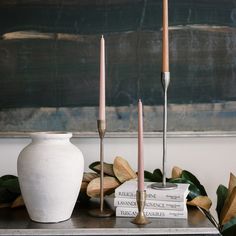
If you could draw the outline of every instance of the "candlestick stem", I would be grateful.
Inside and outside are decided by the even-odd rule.
[[[167,145],[166,139],[167,133],[167,93],[170,80],[170,74],[169,72],[165,72],[161,74],[161,78],[162,84],[164,91],[164,102],[163,119],[163,161],[162,165],[163,173],[163,185],[166,186],[166,163]]]
[[[144,211],[145,204],[146,198],[146,193],[145,189],[144,191],[139,191],[139,189],[136,193],[136,199],[138,210],[138,214],[136,216],[131,222],[135,224],[142,225],[143,225],[151,223],[147,217],[145,216]]]
[[[104,143],[103,141],[105,136],[106,128],[105,120],[98,120],[97,123],[98,131],[100,139],[100,208],[98,209],[93,209],[89,211],[89,214],[96,217],[109,217],[113,215],[114,213],[115,212],[111,209],[104,209]]]
[[[166,142],[167,136],[167,95],[168,88],[170,81],[170,73],[168,72],[162,72],[161,75],[161,80],[164,92],[164,99],[163,118],[163,155],[162,168],[163,178],[162,183],[156,183],[151,185],[152,188],[157,189],[173,189],[177,187],[177,185],[173,183],[166,183],[166,165],[167,147],[167,140]]]
[[[104,154],[103,152],[104,148],[103,137],[101,134],[100,139],[100,156],[101,154],[100,161],[100,211],[103,212],[104,204],[104,193],[103,189],[104,185]]]

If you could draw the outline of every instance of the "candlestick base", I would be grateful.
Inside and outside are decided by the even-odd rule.
[[[144,214],[144,210],[146,198],[146,191],[137,191],[136,194],[136,198],[138,210],[138,214],[137,215],[131,222],[135,224],[142,225],[148,224],[152,222],[148,220],[148,219]]]
[[[151,184],[151,188],[153,189],[162,190],[169,190],[177,188],[177,184],[173,183],[166,183],[164,184],[160,182],[161,183],[157,183]]]
[[[114,211],[111,209],[103,209],[101,212],[101,209],[93,209],[88,212],[91,216],[95,217],[104,218],[109,217],[114,215]]]

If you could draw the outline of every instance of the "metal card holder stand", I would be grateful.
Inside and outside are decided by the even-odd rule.
[[[166,180],[166,164],[167,146],[166,138],[167,134],[167,92],[170,81],[170,72],[162,72],[161,75],[161,80],[164,91],[164,99],[163,124],[163,161],[162,165],[163,173],[163,179],[162,183],[155,183],[150,186],[154,189],[173,189],[177,188],[177,185],[173,183],[167,183]]]
[[[103,218],[105,217],[109,217],[113,215],[114,215],[114,211],[111,209],[104,209],[104,145],[103,141],[105,136],[106,126],[105,120],[98,120],[97,123],[98,131],[100,139],[100,180],[100,208],[90,210],[89,213],[91,216]]]

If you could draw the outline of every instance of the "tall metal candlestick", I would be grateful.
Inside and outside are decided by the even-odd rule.
[[[106,126],[105,120],[98,120],[97,123],[98,131],[100,139],[100,208],[98,209],[93,209],[89,211],[89,213],[91,216],[100,217],[100,218],[105,217],[109,217],[113,215],[114,213],[114,211],[112,209],[104,208],[104,145],[103,141],[105,136]]]
[[[143,151],[143,120],[142,103],[140,99],[139,98],[138,105],[138,189],[136,193],[136,201],[138,209],[138,213],[135,218],[131,221],[132,223],[140,225],[144,225],[150,223],[150,222],[145,215],[144,212],[146,197],[146,190],[144,190],[144,170]]]
[[[162,43],[163,41],[162,56],[162,67],[161,80],[164,92],[164,98],[163,119],[163,161],[162,166],[163,178],[162,183],[156,183],[151,185],[152,188],[157,189],[172,189],[177,187],[177,185],[172,183],[166,183],[166,166],[167,146],[166,138],[167,136],[167,95],[168,87],[170,82],[169,61],[169,57],[168,26],[168,0],[163,0],[163,36]]]
[[[162,168],[163,178],[162,183],[156,183],[151,185],[152,188],[157,189],[173,189],[177,187],[177,185],[173,183],[167,183],[166,180],[166,165],[167,147],[167,140],[166,142],[167,136],[167,93],[170,80],[170,73],[168,72],[162,72],[161,75],[161,80],[164,91],[164,98],[163,117],[163,157]]]
[[[97,217],[108,217],[114,214],[114,211],[110,209],[104,209],[104,145],[103,141],[105,136],[106,129],[105,110],[105,41],[103,36],[102,35],[100,42],[100,86],[99,107],[99,118],[97,121],[97,126],[100,139],[100,209],[93,209],[89,211],[90,215]]]

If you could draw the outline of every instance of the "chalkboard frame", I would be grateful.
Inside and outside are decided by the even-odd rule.
[[[51,0],[46,3],[42,1],[2,1],[0,5],[0,26],[1,34],[0,57],[1,89],[0,132],[3,136],[8,134],[15,135],[38,131],[58,130],[75,132],[76,137],[78,133],[87,133],[96,134],[96,122],[98,111],[99,47],[99,42],[102,32],[106,38],[107,66],[107,128],[110,133],[126,133],[130,136],[137,131],[137,99],[142,98],[144,105],[144,130],[151,135],[162,131],[162,113],[163,93],[160,80],[161,59],[161,1],[147,0],[138,0],[134,5],[131,0],[113,1],[103,0],[90,4],[85,1],[72,1],[62,2]],[[235,81],[235,65],[233,57],[236,47],[235,41],[236,33],[235,27],[236,23],[234,0],[226,0],[223,5],[219,0],[205,2],[201,0],[193,1],[182,0],[181,2],[170,0],[170,46],[171,78],[168,111],[169,122],[168,130],[177,134],[186,131],[196,134],[200,133],[217,132],[223,135],[234,133],[236,125],[236,99],[234,95]],[[51,80],[42,81],[42,77],[35,76],[44,71],[35,67],[37,60],[32,52],[39,52],[43,49],[50,49],[51,56],[47,59],[52,67],[50,71],[46,70]],[[62,45],[69,45],[73,40],[74,51],[84,47],[80,59],[80,64],[74,64],[78,54],[74,53],[66,72],[60,70],[61,63],[67,60],[61,61],[60,50],[68,50]],[[73,83],[77,75],[83,84],[81,91],[79,96],[76,91],[78,84]],[[39,86],[30,87],[30,74],[33,68],[34,83]],[[7,43],[11,44],[9,55],[4,49]],[[31,50],[31,46],[35,43],[41,47]],[[61,89],[70,84],[70,92]],[[129,49],[130,55],[120,53]],[[15,84],[11,84],[12,77],[17,79]],[[92,58],[83,56],[92,52]],[[30,103],[40,96],[40,101]],[[94,14],[94,18],[88,14],[91,10]],[[113,23],[114,19],[118,20],[119,24]],[[29,14],[33,8],[35,14]],[[83,16],[77,17],[78,11]],[[58,85],[53,89],[55,81]],[[84,87],[91,88],[88,92]],[[91,75],[85,74],[91,70]],[[11,15],[16,16],[12,21]],[[71,48],[67,53],[72,53]],[[80,23],[83,17],[84,23]],[[92,29],[89,25],[95,25]],[[17,76],[24,80],[18,80]],[[157,14],[152,13],[153,9]],[[72,14],[70,18],[68,12]],[[51,16],[53,20],[49,22]],[[63,76],[58,75],[63,72]]]

